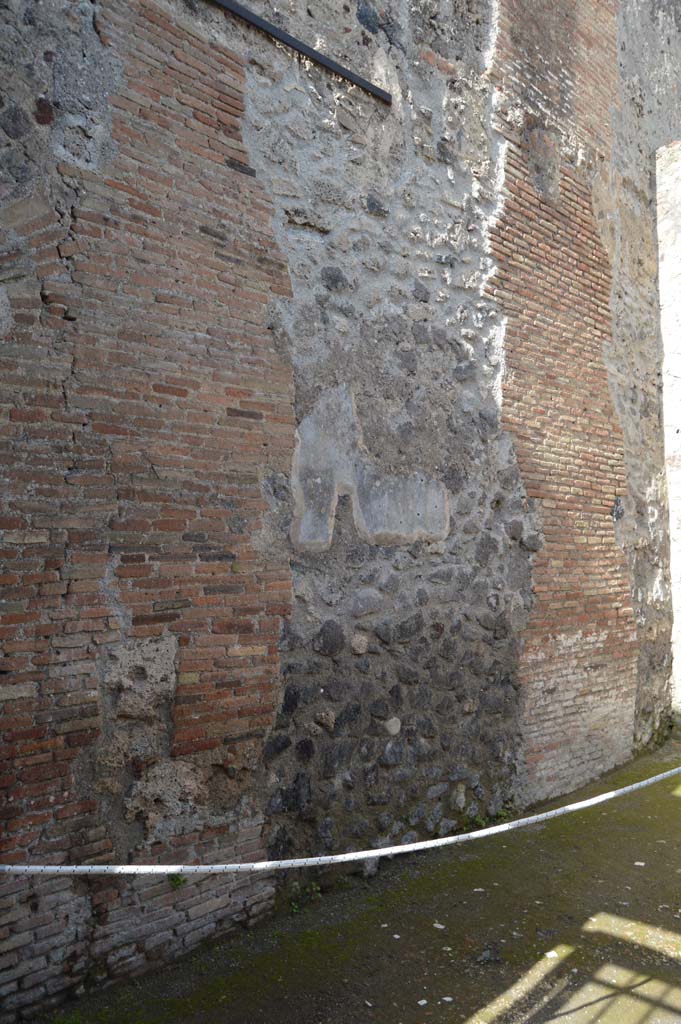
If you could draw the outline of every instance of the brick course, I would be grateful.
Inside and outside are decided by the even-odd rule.
[[[173,0],[134,0],[92,8],[98,59],[67,36],[82,5],[66,5],[64,54],[79,69],[102,60],[115,84],[92,115],[89,133],[51,138],[49,152],[35,143],[26,164],[34,164],[26,196],[0,208],[0,445],[6,482],[0,505],[0,855],[4,861],[173,863],[261,858],[442,834],[497,812],[516,794],[518,804],[567,791],[631,753],[642,691],[654,724],[664,713],[665,604],[660,598],[649,659],[640,608],[653,605],[646,558],[664,580],[664,537],[629,525],[629,554],[620,545],[616,518],[632,502],[632,432],[650,430],[642,411],[621,413],[611,367],[618,326],[610,309],[619,278],[595,197],[597,175],[613,160],[613,109],[619,103],[615,0],[503,0],[459,7],[451,25],[412,4],[405,35],[377,14],[392,111],[202,5],[189,12]],[[0,1024],[30,1018],[72,991],[147,969],[236,924],[251,924],[273,904],[273,879],[9,879],[0,885]],[[294,361],[299,420],[317,409],[320,397],[347,387],[350,423],[331,423],[326,443],[360,453],[371,484],[418,474],[448,489],[450,535],[408,543],[360,536],[343,493],[334,520],[332,550],[306,553],[291,546]],[[289,4],[289,27],[304,36],[314,14],[329,22],[328,49],[363,73],[377,75],[379,30],[349,4],[335,20],[319,5]],[[51,131],[52,104],[30,95],[43,138]],[[92,136],[106,136],[103,157],[90,160]],[[280,685],[279,649],[285,650],[286,688]]]
[[[289,467],[293,438],[290,371],[274,350],[267,324],[267,304],[290,289],[285,267],[272,238],[270,206],[247,160],[239,129],[244,102],[244,62],[146,0],[104,8],[99,34],[124,62],[120,91],[111,100],[116,157],[103,174],[64,161],[58,172],[74,200],[70,213],[59,213],[46,193],[6,206],[0,215],[9,242],[2,260],[15,329],[3,348],[2,460],[8,471],[1,512],[4,603],[0,629],[5,648],[0,686],[3,747],[2,860],[97,863],[133,859],[177,862],[262,856],[262,814],[248,792],[277,695],[279,626],[290,605],[289,566],[257,546],[266,507],[261,486],[263,474]],[[135,883],[10,880],[0,886],[5,953],[0,970],[4,1020],[38,1000],[50,1002],[92,971],[104,978],[140,969],[240,920],[254,919],[271,901],[271,881],[221,878],[189,883],[175,893],[166,880]],[[107,816],[110,805],[87,770],[103,724],[101,673],[106,652],[149,639],[168,640],[175,655],[176,686],[163,752],[212,780],[191,832],[171,823],[162,840],[135,833],[136,843],[127,849]],[[160,756],[153,750],[129,767],[141,784]],[[237,814],[232,791],[238,786],[242,800]],[[31,942],[33,959],[21,952]]]
[[[492,252],[498,269],[490,285],[506,316],[503,414],[505,426],[513,435],[528,497],[538,511],[545,543],[534,559],[534,605],[524,637],[519,667],[524,751],[519,790],[525,802],[565,792],[628,758],[633,746],[639,651],[626,555],[616,541],[613,516],[627,490],[622,429],[613,404],[604,352],[612,344],[611,269],[593,209],[591,177],[595,163],[610,155],[611,109],[618,99],[615,4],[564,5],[504,0],[500,14],[496,78],[507,108],[520,99],[525,110],[522,128],[502,116],[500,127],[507,140],[502,212],[493,233]]]

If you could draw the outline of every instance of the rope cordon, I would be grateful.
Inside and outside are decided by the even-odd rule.
[[[681,774],[680,766],[639,782],[555,809],[472,831],[435,839],[359,851],[313,857],[224,864],[178,865],[155,864],[101,865],[50,865],[0,864],[0,874],[31,875],[176,875],[268,872],[370,860],[454,845],[512,831],[524,827],[545,822],[561,816],[590,808]]]

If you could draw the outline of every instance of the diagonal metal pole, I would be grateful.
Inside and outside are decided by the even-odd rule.
[[[274,24],[262,18],[234,0],[211,0],[218,6],[227,12],[231,13],[285,45],[337,75],[354,84],[389,105],[393,102],[391,94],[364,78],[287,33]]]

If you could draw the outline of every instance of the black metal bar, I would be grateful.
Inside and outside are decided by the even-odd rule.
[[[220,7],[238,17],[335,74],[351,82],[389,105],[393,102],[391,94],[358,75],[311,47],[293,37],[278,27],[255,14],[234,0],[212,0]]]

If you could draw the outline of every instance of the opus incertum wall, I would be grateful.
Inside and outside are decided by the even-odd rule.
[[[288,4],[283,26],[393,94],[392,106],[306,62],[213,7],[171,0],[28,5],[12,0],[0,46],[7,67],[0,110],[2,449],[1,854],[3,861],[78,863],[217,861],[342,850],[453,832],[475,817],[571,790],[663,733],[670,710],[670,605],[655,217],[654,152],[678,138],[679,27],[665,5],[627,0]],[[195,882],[19,879],[0,886],[0,1021],[22,1020],[84,986],[143,970],[237,924],[254,922],[273,902],[271,878]],[[252,0],[255,12],[272,18],[269,2]]]

